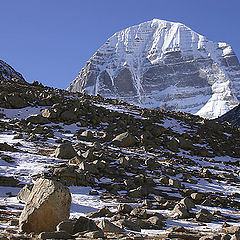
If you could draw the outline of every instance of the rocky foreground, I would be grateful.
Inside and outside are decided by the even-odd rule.
[[[199,117],[184,113],[150,109],[144,109],[116,100],[76,93],[70,93],[62,90],[45,87],[37,82],[31,84],[13,79],[9,81],[2,79],[0,86],[0,203],[0,239],[178,239],[201,240],[205,239],[228,240],[240,239],[240,177],[240,134],[239,129],[225,122],[219,123],[213,120],[205,120]],[[89,189],[83,195],[76,195],[80,189]],[[92,204],[80,198],[97,200]]]

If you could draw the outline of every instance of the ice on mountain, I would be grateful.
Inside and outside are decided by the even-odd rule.
[[[128,28],[116,33],[106,41],[89,60],[73,82],[69,85],[68,90],[84,92],[94,95],[100,94],[105,97],[116,98],[144,107],[163,108],[167,110],[178,110],[192,113],[208,118],[215,118],[225,113],[237,105],[238,105],[240,97],[240,66],[237,58],[231,47],[227,44],[222,42],[218,43],[211,41],[182,24],[156,19],[134,26]]]

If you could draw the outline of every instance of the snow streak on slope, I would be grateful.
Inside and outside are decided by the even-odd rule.
[[[215,118],[225,113],[237,105],[240,98],[239,92],[240,88],[240,65],[235,55],[230,46],[225,43],[215,43],[209,40],[182,24],[162,20],[154,19],[152,20],[126,29],[116,33],[110,38],[106,42],[93,56],[86,64],[77,77],[69,86],[68,90],[86,92],[93,95],[99,94],[105,97],[117,98],[145,107],[157,107],[164,108],[168,110],[179,110],[197,114],[203,117],[210,118]]]

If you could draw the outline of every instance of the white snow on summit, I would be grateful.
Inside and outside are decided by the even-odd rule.
[[[234,107],[239,103],[240,95],[240,66],[238,60],[231,47],[225,43],[216,43],[208,40],[203,36],[195,32],[181,23],[177,23],[156,19],[131,27],[116,33],[106,41],[86,64],[77,77],[69,86],[67,90],[85,92],[89,94],[95,95],[99,94],[105,97],[118,98],[144,107],[163,108],[169,110],[178,110],[192,113],[208,118],[215,118],[225,113]]]

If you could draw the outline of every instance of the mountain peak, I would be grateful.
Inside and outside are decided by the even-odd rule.
[[[149,21],[130,27],[116,33],[106,41],[90,59],[74,81],[69,85],[68,90],[73,91],[87,92],[89,94],[95,95],[99,94],[105,97],[116,98],[145,107],[156,108],[163,108],[167,110],[178,110],[188,112],[199,115],[206,118],[215,118],[230,110],[238,104],[240,97],[240,66],[238,60],[231,47],[225,43],[216,43],[195,32],[183,24],[157,19]]]

